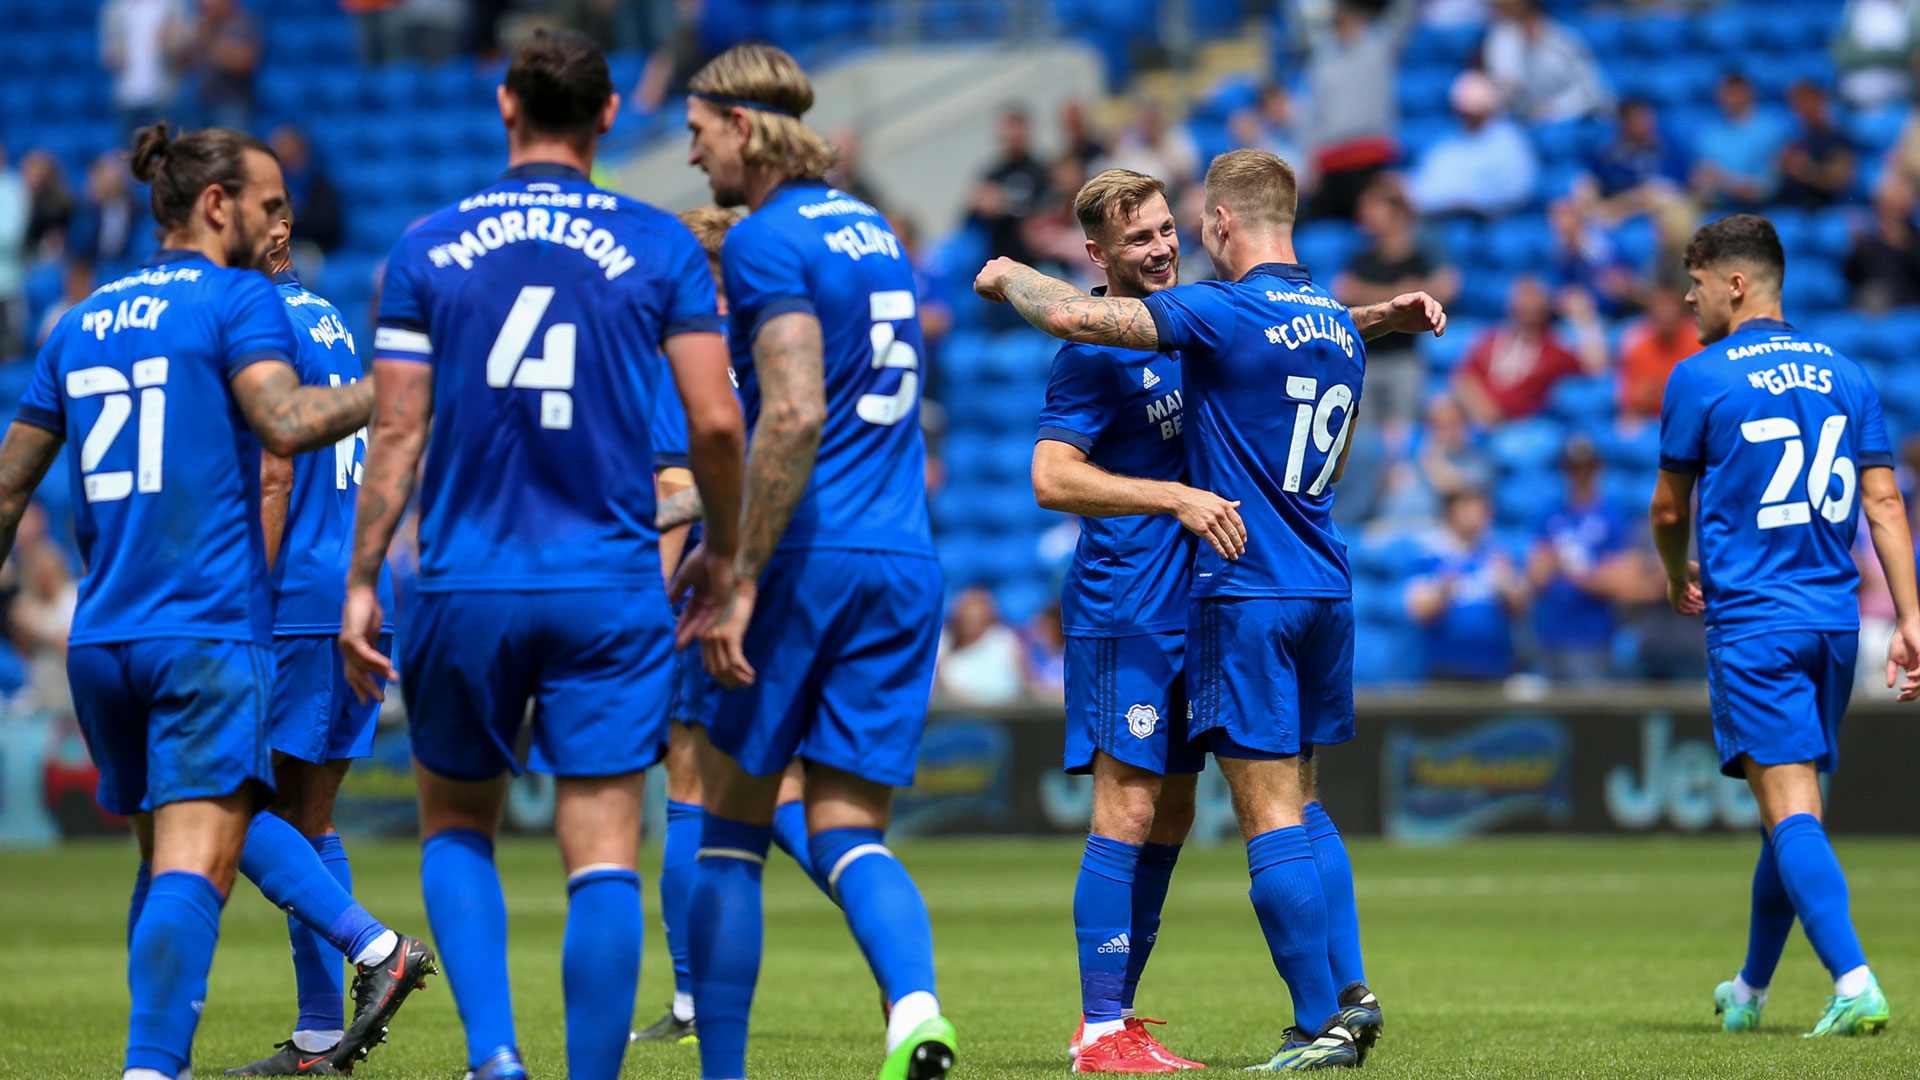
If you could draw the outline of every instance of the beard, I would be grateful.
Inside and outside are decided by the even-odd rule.
[[[264,273],[269,272],[271,245],[270,238],[253,234],[242,222],[236,220],[234,234],[228,245],[226,254],[228,265],[237,268],[255,270]]]

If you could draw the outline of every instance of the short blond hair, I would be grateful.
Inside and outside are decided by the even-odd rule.
[[[688,82],[690,93],[723,110],[736,106],[744,107],[750,126],[744,158],[748,164],[768,166],[788,176],[822,180],[836,166],[838,155],[829,142],[799,119],[812,107],[814,98],[810,80],[799,64],[785,51],[766,43],[736,45],[707,63]]]
[[[741,219],[742,215],[737,209],[720,207],[714,204],[706,204],[682,211],[676,216],[692,232],[711,261],[718,263],[725,238],[729,229]]]
[[[1207,212],[1224,205],[1237,217],[1252,227],[1282,228],[1291,226],[1297,217],[1297,181],[1293,168],[1276,155],[1264,150],[1238,149],[1217,156],[1210,165],[1205,178],[1205,199]]]
[[[1089,239],[1098,239],[1109,226],[1122,224],[1146,202],[1156,195],[1164,196],[1165,186],[1161,180],[1132,170],[1111,168],[1095,175],[1081,187],[1073,202],[1074,212]]]

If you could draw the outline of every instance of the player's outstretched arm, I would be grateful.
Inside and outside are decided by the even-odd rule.
[[[273,570],[282,544],[293,484],[294,472],[291,458],[263,451],[260,469],[261,499],[261,517],[266,563],[269,570]]]
[[[1169,514],[1176,516],[1184,527],[1211,545],[1223,558],[1236,559],[1245,549],[1248,534],[1237,510],[1240,503],[1180,483],[1119,476],[1093,465],[1078,447],[1052,439],[1036,441],[1031,474],[1037,503],[1047,509],[1093,518]]]
[[[1444,334],[1448,316],[1441,302],[1426,292],[1413,292],[1399,295],[1387,301],[1348,308],[1349,315],[1364,340],[1369,341],[1389,333],[1431,333],[1437,337]]]
[[[231,391],[249,424],[269,452],[287,457],[321,448],[366,425],[372,412],[375,390],[372,379],[365,379],[335,387],[303,386],[293,368],[285,362],[265,361],[248,365],[231,378]]]
[[[1868,520],[1874,547],[1896,608],[1897,626],[1889,644],[1886,678],[1888,688],[1898,688],[1899,700],[1906,701],[1920,697],[1920,593],[1917,589],[1913,543],[1905,504],[1893,468],[1871,467],[1860,470],[1859,479],[1863,513]]]
[[[354,539],[339,643],[346,662],[348,680],[359,700],[383,699],[374,675],[391,682],[398,677],[389,659],[377,650],[383,613],[378,600],[377,583],[381,567],[414,487],[429,432],[433,398],[432,369],[414,361],[375,360],[375,377],[349,386],[373,384],[377,389],[354,525]]]
[[[975,292],[987,300],[1011,304],[1030,324],[1056,338],[1091,344],[1155,352],[1159,346],[1158,331],[1145,304],[1138,299],[1095,297],[1083,293],[1067,282],[1047,276],[1022,263],[1003,257],[989,261],[976,277]]]
[[[1695,483],[1695,475],[1661,469],[1659,473],[1650,509],[1650,521],[1655,547],[1667,575],[1669,600],[1675,611],[1686,616],[1700,615],[1706,610],[1697,565],[1687,557],[1691,532],[1691,500]]]
[[[14,421],[0,441],[0,558],[11,552],[19,522],[34,491],[57,455],[64,440],[60,434],[34,424]]]

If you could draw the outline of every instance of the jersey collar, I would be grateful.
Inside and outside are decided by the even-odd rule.
[[[287,269],[271,275],[272,281],[277,285],[289,285],[300,286],[301,284],[293,269]]]
[[[1257,265],[1246,272],[1239,280],[1243,282],[1258,276],[1278,276],[1288,280],[1310,282],[1312,278],[1310,271],[1303,264],[1271,262]]]
[[[187,261],[210,261],[203,253],[195,250],[183,249],[162,248],[155,251],[146,262],[148,266]]]
[[[1795,328],[1783,320],[1763,318],[1749,320],[1742,324],[1735,333],[1742,333],[1751,331],[1762,332],[1797,332]]]
[[[769,194],[766,201],[770,202],[777,197],[787,192],[807,188],[821,188],[832,189],[831,183],[824,179],[816,179],[804,177],[789,177],[778,184]]]
[[[510,168],[501,177],[501,181],[535,178],[548,178],[572,180],[585,183],[591,182],[588,176],[572,166],[554,162],[531,162]]]

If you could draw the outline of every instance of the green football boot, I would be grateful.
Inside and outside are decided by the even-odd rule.
[[[1805,1037],[1876,1035],[1884,1031],[1890,1020],[1889,1005],[1875,978],[1869,974],[1869,984],[1862,993],[1847,997],[1834,996],[1828,999],[1826,1012],[1812,1031],[1808,1032]]]
[[[1762,1003],[1757,998],[1746,1004],[1738,1003],[1735,996],[1735,980],[1727,980],[1716,986],[1713,997],[1715,1012],[1720,1018],[1724,1030],[1731,1032],[1743,1032],[1755,1030],[1760,1024]]]
[[[1306,1032],[1296,1027],[1288,1027],[1282,1044],[1270,1060],[1262,1064],[1246,1067],[1245,1072],[1305,1071],[1332,1068],[1358,1068],[1360,1055],[1354,1036],[1335,1015],[1319,1033]]]
[[[953,1025],[945,1017],[935,1016],[921,1023],[887,1057],[878,1074],[877,1080],[942,1080],[954,1066],[958,1040]]]

